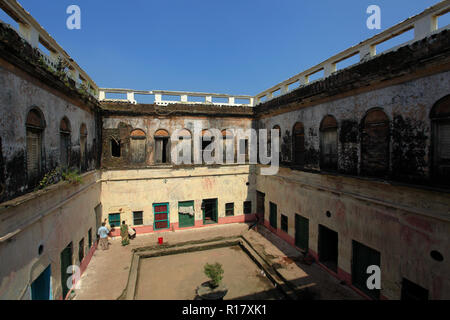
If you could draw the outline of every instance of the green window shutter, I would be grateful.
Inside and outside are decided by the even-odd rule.
[[[114,214],[109,214],[108,218],[109,224],[112,227],[120,227],[120,213],[116,213]]]
[[[179,213],[178,218],[179,216],[179,226],[180,228],[187,227],[191,227],[195,225],[195,211],[193,216],[190,211],[195,210],[194,204],[194,201],[185,201],[183,202],[179,202],[178,207]],[[191,208],[193,209],[188,209]]]

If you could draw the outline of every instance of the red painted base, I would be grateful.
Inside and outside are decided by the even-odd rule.
[[[219,217],[218,223],[210,224],[204,224],[202,220],[196,220],[194,226],[188,227],[179,227],[179,223],[171,223],[169,229],[154,230],[153,226],[149,225],[143,226],[132,226],[136,231],[137,235],[142,234],[157,233],[171,231],[192,229],[199,228],[207,227],[215,225],[229,224],[234,223],[241,223],[252,222],[256,220],[256,214],[248,214],[246,215],[235,216],[225,217]],[[109,236],[116,237],[120,236],[120,228],[114,228],[114,230],[110,232]]]

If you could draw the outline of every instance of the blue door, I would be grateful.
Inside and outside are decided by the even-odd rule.
[[[31,288],[31,296],[32,300],[51,300],[51,266],[48,266],[34,282],[32,283]]]

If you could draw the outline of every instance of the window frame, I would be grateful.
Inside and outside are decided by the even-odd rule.
[[[234,202],[230,202],[232,203],[225,203],[225,216],[234,216]],[[232,214],[228,214],[228,210],[229,212],[231,209]],[[229,205],[233,206],[231,208],[227,208],[228,205],[229,207]]]

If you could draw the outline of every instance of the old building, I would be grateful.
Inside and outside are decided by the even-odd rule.
[[[186,92],[140,91],[98,88],[96,84],[37,22],[15,0],[0,1],[0,7],[21,26],[16,30],[4,23],[0,23],[0,220],[0,299],[33,299],[33,283],[43,277],[51,282],[51,299],[61,299],[67,296],[67,267],[79,264],[83,273],[95,249],[96,230],[105,218],[112,227],[124,220],[135,228],[138,234],[201,227],[218,224],[254,221],[259,216],[259,222],[297,249],[314,257],[317,263],[365,297],[373,299],[398,299],[408,297],[439,299],[450,299],[449,259],[450,255],[450,26],[438,26],[439,17],[450,10],[450,1],[443,1],[415,16],[253,97]],[[242,163],[210,164],[206,163],[176,164],[172,152],[180,141],[191,141],[203,150],[213,129],[219,130],[224,142],[224,154],[228,151],[234,161],[243,150],[248,156],[249,141],[233,135],[235,129],[278,129],[280,168],[275,175],[260,174],[265,165],[252,163],[248,158]],[[377,55],[377,45],[413,28],[414,40]],[[382,273],[381,290],[368,290],[365,284],[369,265],[379,266]],[[339,71],[336,64],[355,55],[360,57],[359,62]],[[139,94],[155,96],[154,104],[139,103],[134,97]],[[308,77],[322,70],[324,77],[311,83]],[[50,57],[39,50],[39,43],[52,52]],[[110,99],[111,93],[124,95],[122,99]],[[70,178],[70,168],[79,172]],[[166,96],[178,96],[177,102]],[[171,140],[175,132],[179,141]],[[193,134],[200,127],[200,135]]]

